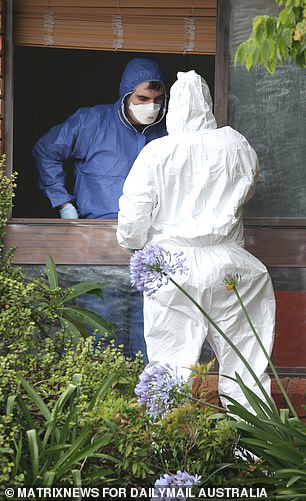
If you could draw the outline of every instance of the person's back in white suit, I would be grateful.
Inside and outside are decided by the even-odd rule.
[[[153,141],[144,148],[136,160],[126,180],[120,202],[117,237],[121,246],[138,250],[146,244],[158,244],[172,252],[183,251],[187,258],[188,274],[176,279],[193,296],[234,342],[270,392],[270,378],[264,373],[267,362],[252,333],[234,293],[227,290],[223,282],[224,276],[230,273],[241,275],[239,291],[249,314],[268,352],[272,351],[275,317],[275,303],[273,289],[269,275],[264,265],[243,248],[242,206],[253,195],[258,175],[258,162],[256,153],[243,136],[230,127],[217,128],[208,87],[205,81],[193,71],[178,74],[178,79],[171,88],[168,114],[166,118],[168,136]],[[149,362],[166,362],[176,366],[188,378],[190,365],[198,362],[203,343],[206,337],[214,350],[219,362],[219,392],[237,399],[247,406],[246,401],[237,384],[222,376],[234,376],[237,371],[248,386],[258,393],[254,380],[232,349],[200,313],[173,284],[169,283],[144,301],[144,326]],[[222,396],[222,401],[225,406],[227,402]]]

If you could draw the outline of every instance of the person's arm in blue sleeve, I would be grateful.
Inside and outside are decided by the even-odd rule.
[[[53,208],[64,208],[66,203],[70,203],[74,198],[66,189],[65,184],[66,175],[63,166],[64,160],[70,158],[80,158],[81,154],[79,150],[78,140],[83,121],[86,117],[84,115],[85,111],[81,109],[76,112],[63,123],[52,127],[43,137],[38,140],[33,149],[33,155],[38,174],[38,180],[40,188],[44,194],[50,201]],[[76,210],[72,216],[78,217]],[[72,217],[71,213],[67,216],[63,215],[62,217]]]

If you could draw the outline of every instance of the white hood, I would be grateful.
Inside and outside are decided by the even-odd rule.
[[[211,97],[206,83],[194,70],[186,73],[178,73],[178,79],[173,85],[170,91],[170,108],[166,118],[169,134],[146,145],[139,154],[124,184],[123,194],[119,202],[120,211],[118,218],[118,240],[122,246],[133,248],[142,248],[147,242],[164,244],[169,243],[190,246],[216,245],[233,243],[243,245],[242,205],[254,194],[258,171],[258,161],[256,153],[244,137],[230,127],[217,128],[215,119],[211,110]]]
[[[166,126],[169,134],[184,132],[191,132],[198,131],[202,129],[217,129],[217,124],[212,111],[212,101],[209,88],[204,79],[193,70],[186,72],[178,72],[177,76],[177,80],[172,86],[170,92],[169,108],[166,118]]]

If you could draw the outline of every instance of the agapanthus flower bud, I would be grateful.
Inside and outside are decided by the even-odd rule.
[[[241,276],[237,273],[233,274],[229,273],[231,274],[227,274],[223,279],[223,282],[225,286],[228,290],[232,290],[233,288],[237,286],[237,285],[241,279]]]

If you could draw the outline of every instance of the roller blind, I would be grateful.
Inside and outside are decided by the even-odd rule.
[[[216,8],[217,0],[154,0],[152,5],[146,0],[14,0],[14,26],[13,37],[15,45],[107,50],[115,50],[137,52],[216,54]]]

